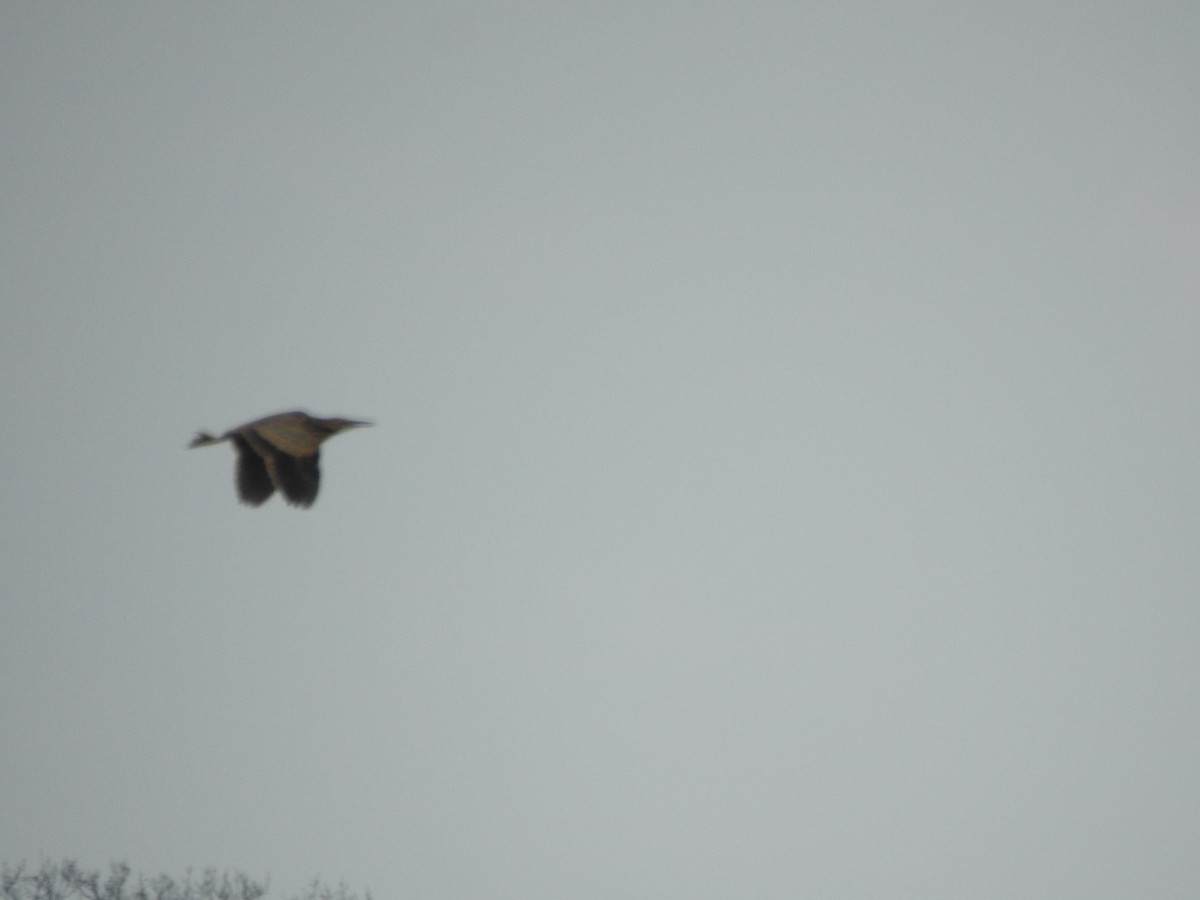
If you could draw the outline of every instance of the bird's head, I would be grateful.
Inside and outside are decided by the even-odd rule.
[[[353,428],[370,426],[375,423],[364,420],[356,420],[337,417],[320,420],[323,428],[331,435]]]

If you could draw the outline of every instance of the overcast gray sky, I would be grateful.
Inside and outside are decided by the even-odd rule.
[[[1200,251],[1200,7],[1193,2],[615,3],[4,4],[0,10],[2,555],[0,571],[0,847],[4,859],[124,860],[150,874],[210,865],[243,869],[289,891],[316,873],[387,898],[735,898],[1193,897],[1200,880],[1200,478]],[[237,505],[229,447],[185,451],[192,433],[295,407],[377,421],[325,445],[322,493],[313,510]]]

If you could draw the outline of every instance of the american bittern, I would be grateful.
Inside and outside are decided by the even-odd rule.
[[[234,428],[218,437],[199,431],[188,447],[206,446],[228,440],[233,443],[238,454],[236,484],[240,501],[255,508],[265,502],[278,489],[288,504],[308,508],[315,502],[319,487],[319,446],[323,441],[344,430],[373,423],[342,418],[316,418],[300,410],[268,416]]]

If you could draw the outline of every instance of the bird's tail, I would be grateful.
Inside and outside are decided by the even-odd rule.
[[[205,432],[198,432],[188,446],[190,448],[194,448],[219,443],[226,438],[220,437],[216,437]]]

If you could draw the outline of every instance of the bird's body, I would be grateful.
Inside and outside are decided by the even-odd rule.
[[[233,443],[238,454],[236,483],[240,500],[247,505],[260,506],[278,489],[288,504],[309,508],[315,501],[319,487],[319,447],[322,442],[340,431],[372,423],[342,418],[317,418],[300,411],[291,411],[262,418],[234,428],[218,437],[199,431],[189,447],[206,446],[228,440]]]

